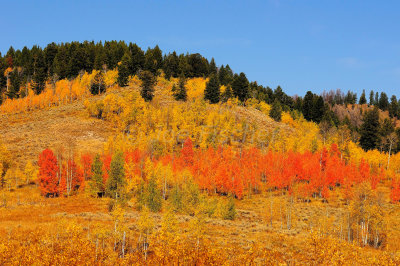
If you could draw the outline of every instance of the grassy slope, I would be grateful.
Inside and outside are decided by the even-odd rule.
[[[0,115],[0,135],[17,162],[23,167],[28,160],[37,161],[37,156],[43,149],[48,148],[56,149],[63,147],[66,149],[72,146],[85,146],[85,150],[92,152],[100,152],[103,144],[114,131],[110,124],[101,120],[88,117],[81,100],[73,103],[42,110],[38,110],[26,113]]]

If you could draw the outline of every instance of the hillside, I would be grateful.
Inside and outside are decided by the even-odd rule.
[[[0,129],[3,144],[0,148],[0,160],[3,171],[0,204],[0,239],[8,244],[0,246],[0,262],[14,260],[28,264],[32,254],[41,254],[46,262],[71,263],[77,256],[80,263],[110,264],[177,263],[183,258],[190,264],[247,264],[251,263],[280,264],[337,264],[350,261],[360,265],[369,265],[378,260],[397,263],[400,232],[400,181],[397,174],[400,155],[383,153],[376,150],[365,151],[352,141],[347,127],[334,127],[324,132],[317,123],[305,120],[297,111],[282,111],[279,123],[270,117],[271,105],[251,97],[244,102],[232,97],[213,105],[203,99],[208,78],[185,79],[186,101],[176,101],[173,89],[180,81],[176,78],[157,77],[154,84],[154,97],[148,102],[141,95],[142,85],[137,76],[131,76],[126,87],[117,86],[115,71],[104,75],[114,77],[101,95],[91,95],[90,90],[98,72],[82,74],[72,80],[61,80],[54,84],[49,84],[41,94],[7,101],[1,106]],[[8,249],[18,250],[17,255],[10,257]],[[363,224],[366,218],[369,222],[367,230]],[[221,86],[222,93],[228,88]]]

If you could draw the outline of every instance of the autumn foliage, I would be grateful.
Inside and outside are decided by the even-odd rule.
[[[59,183],[58,174],[59,169],[57,159],[54,154],[50,149],[45,149],[39,156],[38,164],[39,166],[39,187],[43,195],[50,196],[55,196],[59,194],[59,190],[58,187]]]
[[[329,150],[325,148],[314,153],[310,152],[289,152],[285,153],[272,151],[264,152],[257,148],[235,149],[229,146],[204,149],[194,149],[191,139],[187,138],[179,154],[166,154],[156,157],[138,149],[124,152],[124,161],[125,177],[137,186],[142,182],[147,182],[149,178],[145,168],[145,161],[149,161],[153,168],[162,167],[171,167],[174,178],[167,181],[170,187],[181,185],[179,176],[185,171],[189,171],[193,179],[201,189],[211,194],[217,193],[226,195],[233,194],[239,199],[251,194],[257,194],[273,190],[285,191],[290,194],[297,193],[301,197],[320,197],[328,199],[330,195],[330,191],[337,187],[341,188],[346,199],[351,197],[354,185],[367,182],[374,190],[385,175],[383,168],[372,167],[363,160],[359,162],[347,162],[341,158],[337,147],[334,143]],[[40,186],[42,193],[52,195],[70,193],[84,188],[85,182],[91,180],[91,165],[93,158],[88,153],[81,156],[81,166],[77,165],[74,160],[69,160],[62,166],[60,182],[58,178],[57,160],[50,150],[44,150],[40,156],[39,161],[41,181]],[[105,185],[109,177],[112,154],[106,154],[102,156],[103,168],[103,184]],[[398,182],[394,181],[392,186],[394,191],[399,187]],[[397,197],[393,191],[392,199],[396,202]],[[156,178],[163,179],[162,174]]]

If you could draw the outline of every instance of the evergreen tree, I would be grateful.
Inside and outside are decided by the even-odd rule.
[[[369,105],[374,105],[375,104],[374,97],[374,92],[375,91],[371,90],[369,98]]]
[[[19,73],[18,69],[14,69],[9,75],[9,80],[10,84],[9,89],[7,92],[7,97],[12,99],[14,98],[18,98],[21,84],[21,77]]]
[[[397,99],[398,98],[394,95],[392,95],[391,100],[389,107],[389,113],[390,117],[398,117],[399,115],[399,107]]]
[[[243,102],[247,99],[249,90],[249,83],[246,76],[242,71],[239,75],[235,74],[235,75],[232,82],[232,89],[234,96],[238,98],[239,100]]]
[[[367,103],[365,91],[364,89],[361,95],[359,100],[359,104],[362,105]]]
[[[313,118],[313,112],[314,100],[314,96],[312,92],[308,90],[304,98],[302,106],[302,111],[303,115],[306,120],[311,121]]]
[[[284,103],[284,97],[285,95],[281,87],[279,86],[278,85],[274,92],[274,99],[277,99],[281,104]]]
[[[165,59],[163,65],[163,69],[165,74],[165,78],[170,79],[170,77],[176,77],[180,74],[179,67],[179,59],[175,51],[173,53],[168,55]]]
[[[109,197],[117,199],[125,196],[124,189],[126,183],[125,179],[124,164],[124,160],[123,153],[121,152],[117,152],[112,158],[110,168],[110,173],[109,177],[107,181],[106,192]]]
[[[191,67],[188,62],[188,57],[183,54],[181,54],[178,59],[179,61],[179,73],[177,74],[182,74],[186,77],[190,77],[191,69]]]
[[[357,100],[357,95],[354,93],[353,93],[349,90],[344,99],[344,103],[347,104],[355,104]]]
[[[369,150],[377,148],[377,146],[379,142],[379,132],[380,128],[379,119],[379,112],[377,108],[376,107],[372,110],[368,111],[364,114],[363,120],[363,124],[361,125],[360,132],[361,137],[360,138],[360,143],[361,147],[365,150]]]
[[[104,194],[103,174],[103,164],[101,160],[99,155],[97,154],[92,165],[92,171],[93,175],[91,180],[89,184],[90,190],[94,196],[102,197]]]
[[[378,106],[380,109],[385,111],[388,110],[389,104],[388,96],[385,94],[387,93],[381,92],[378,104]]]
[[[174,96],[175,100],[180,101],[186,101],[187,99],[187,91],[185,85],[186,82],[184,77],[182,75],[179,80],[179,84],[177,89],[175,89]]]
[[[24,74],[27,78],[27,79],[31,79],[32,76],[34,72],[34,60],[33,60],[31,51],[25,46],[22,50],[19,61],[19,64],[22,66]]]
[[[34,65],[34,69],[33,80],[35,84],[34,91],[35,89],[36,94],[40,94],[44,89],[45,85],[45,81],[47,76],[46,63],[43,51],[41,49],[37,49],[37,52],[33,54]]]
[[[213,75],[211,74],[217,75],[217,68],[214,58],[212,58],[209,65],[209,75]]]
[[[89,70],[88,65],[88,55],[86,51],[82,46],[80,43],[72,42],[70,46],[70,56],[68,66],[68,76],[69,78],[73,78],[77,76],[81,71],[84,71]]]
[[[220,88],[218,79],[216,75],[214,74],[213,73],[210,77],[210,78],[206,85],[204,96],[205,100],[207,100],[212,104],[218,103],[220,99]]]
[[[67,49],[65,45],[61,45],[58,51],[54,60],[53,65],[54,72],[58,75],[60,79],[63,79],[67,77],[68,73],[68,67],[69,57]]]
[[[233,76],[232,70],[230,68],[228,64],[225,68],[223,65],[222,65],[219,70],[218,73],[219,80],[221,84],[226,86],[232,82]]]
[[[282,113],[282,108],[280,103],[276,97],[275,99],[269,113],[269,116],[275,120],[275,121],[279,122],[281,121]]]
[[[12,69],[14,66],[15,54],[15,50],[11,45],[9,49],[7,52],[5,57],[6,61],[7,67],[11,67]]]
[[[122,59],[119,65],[118,66],[118,76],[117,81],[119,86],[122,87],[126,86],[128,84],[128,80],[130,71],[130,67],[131,59],[129,52],[126,52],[122,58]]]
[[[104,48],[106,55],[106,64],[109,69],[114,69],[118,64],[121,60],[127,49],[127,47],[124,41],[118,41],[120,42],[114,41],[108,41],[110,42],[105,42],[104,47]]]
[[[203,57],[199,54],[198,53],[194,54],[188,55],[187,62],[190,67],[189,66],[189,71],[187,74],[188,77],[204,77],[208,76],[208,60]]]
[[[52,42],[53,43],[48,44],[44,50],[45,61],[46,63],[47,74],[48,76],[52,76],[54,73],[53,66],[53,62],[58,52],[58,47],[56,43]],[[29,51],[28,48],[27,50]]]
[[[379,103],[379,94],[377,91],[375,94],[374,105],[377,105],[378,107]]]
[[[314,97],[315,101],[313,108],[312,115],[312,120],[315,122],[319,123],[321,122],[325,112],[325,105],[322,96],[318,96],[314,95],[317,97]]]
[[[303,101],[302,97],[296,97],[294,105],[294,109],[300,111],[298,112],[302,112],[303,108]]]
[[[143,50],[136,44],[129,43],[129,49],[131,53],[130,73],[133,75],[134,75],[144,67],[145,61],[145,55]]]
[[[232,82],[234,74],[233,76],[233,72],[230,67],[228,63],[225,68],[226,72],[226,79],[228,80],[225,80],[229,83]]]
[[[97,70],[103,70],[104,66],[108,65],[107,64],[107,56],[104,49],[103,45],[101,43],[95,46],[95,55],[94,64],[93,68]]]
[[[379,133],[382,138],[384,138],[391,134],[394,130],[395,129],[393,123],[389,118],[385,118],[383,122],[382,124],[381,122]]]
[[[156,75],[159,68],[160,69],[162,66],[162,53],[157,44],[155,47],[156,48],[150,49],[150,48],[146,51],[145,58],[145,63],[144,68],[149,71],[154,75]]]
[[[140,72],[139,78],[140,78],[142,82],[141,89],[141,94],[142,98],[146,101],[150,101],[153,99],[154,95],[154,85],[156,81],[156,80],[152,72],[145,70],[147,71],[144,71]]]
[[[227,74],[226,70],[225,69],[224,65],[221,65],[221,66],[218,71],[218,78],[220,82],[221,85],[225,85],[226,87],[227,83],[225,81],[225,77]]]

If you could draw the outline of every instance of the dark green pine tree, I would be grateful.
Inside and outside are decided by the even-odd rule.
[[[221,85],[228,85],[226,84],[224,79],[227,74],[226,70],[225,69],[224,65],[221,65],[221,66],[218,71],[218,77]]]
[[[141,94],[142,98],[146,101],[150,101],[153,99],[154,95],[154,87],[156,80],[155,76],[152,73],[152,72],[146,70],[140,72],[139,77],[140,78],[142,82],[141,89]]]
[[[102,44],[101,43],[96,45],[95,50],[96,52],[94,62],[94,69],[99,70],[103,70],[103,69],[107,64],[107,57],[106,53]]]
[[[219,80],[221,84],[226,86],[232,82],[233,76],[232,70],[230,68],[228,64],[225,68],[222,64],[218,72]]]
[[[274,99],[279,99],[277,100],[281,103],[284,103],[284,97],[285,95],[281,87],[278,85],[276,89],[274,91]]]
[[[365,91],[364,89],[360,97],[359,102],[360,105],[366,104],[367,102]]]
[[[375,94],[374,105],[377,105],[378,107],[379,103],[379,94],[377,91]]]
[[[187,62],[190,67],[189,66],[189,71],[187,77],[204,77],[208,76],[208,61],[198,53],[194,54],[190,54],[187,59]]]
[[[7,97],[12,99],[17,98],[18,98],[21,84],[21,77],[17,69],[14,69],[9,75],[9,80],[10,84],[9,89],[7,92]]]
[[[294,105],[294,109],[299,111],[302,112],[303,108],[303,99],[300,97],[296,97]]]
[[[381,92],[379,100],[378,105],[380,109],[385,111],[388,110],[389,104],[389,102],[387,94],[383,92]]]
[[[382,123],[381,122],[379,133],[382,138],[384,138],[391,134],[395,130],[394,125],[391,119],[387,118],[386,117]]]
[[[363,149],[367,151],[367,150],[376,149],[379,142],[380,124],[379,121],[379,111],[376,107],[372,110],[368,111],[364,114],[363,120],[363,124],[361,125],[360,132],[360,144]]]
[[[280,122],[282,117],[282,108],[280,103],[278,99],[276,97],[275,99],[270,110],[269,115],[269,116],[275,120],[275,121]]]
[[[239,100],[243,102],[248,98],[249,90],[249,82],[246,76],[242,71],[239,75],[235,74],[232,83],[232,89],[234,96],[238,98]]]
[[[44,50],[44,54],[46,63],[47,74],[49,77],[53,75],[54,73],[53,66],[53,62],[58,51],[58,47],[56,43],[52,42],[53,43],[48,44]]]
[[[101,160],[99,155],[97,154],[92,165],[92,171],[93,175],[91,180],[89,184],[90,190],[92,194],[98,197],[100,197],[104,196],[105,188],[104,189],[103,176],[103,172],[102,167],[103,169],[103,164]]]
[[[130,72],[130,69],[131,57],[129,52],[126,52],[123,57],[122,56],[121,62],[118,66],[118,76],[117,81],[119,86],[122,87],[127,86]]]
[[[179,83],[178,88],[175,89],[174,96],[175,100],[180,101],[186,101],[187,99],[187,91],[185,85],[186,82],[184,77],[182,75],[179,80]]]
[[[311,121],[313,118],[313,112],[314,100],[314,96],[312,92],[311,91],[307,91],[302,104],[302,111],[303,115],[306,120]]]
[[[15,50],[11,45],[5,56],[7,67],[9,67],[13,68],[14,64],[15,56]]]
[[[63,79],[67,77],[68,73],[68,66],[69,58],[68,51],[65,45],[61,45],[57,53],[53,63],[53,67],[54,71],[58,76],[61,79]]]
[[[34,64],[31,51],[26,46],[22,49],[20,63],[23,69],[23,72],[24,74],[27,78],[28,79],[32,77],[34,70],[33,64]]]
[[[110,175],[107,181],[106,192],[107,195],[112,198],[119,199],[117,198],[122,198],[125,196],[124,189],[126,182],[125,178],[124,165],[124,160],[123,153],[121,152],[117,152],[112,158],[110,168]]]
[[[46,78],[47,76],[46,63],[43,51],[39,48],[36,53],[33,55],[34,63],[34,67],[33,80],[35,84],[34,90],[36,94],[39,94],[44,90]]]
[[[369,98],[369,105],[374,105],[375,104],[374,97],[374,92],[375,91],[371,90]]]
[[[72,42],[70,48],[70,56],[68,66],[68,76],[69,78],[73,78],[75,77],[82,71],[88,70],[88,55],[86,51],[80,43],[78,43]]]
[[[136,44],[129,43],[129,49],[131,53],[131,60],[130,67],[130,71],[132,75],[136,75],[139,70],[143,69],[145,62],[145,55],[143,50]]]
[[[212,58],[209,65],[209,75],[213,75],[211,74],[217,75],[217,68],[214,58]]]
[[[179,73],[179,59],[175,51],[167,56],[166,55],[163,65],[163,70],[165,74],[166,79],[170,79],[172,77],[177,77]]]
[[[205,100],[207,100],[212,104],[218,103],[220,100],[220,88],[218,79],[216,75],[214,74],[213,73],[210,77],[209,81],[207,82],[205,90],[204,95]]]
[[[312,120],[315,122],[319,123],[321,122],[325,112],[325,105],[322,96],[319,96],[315,95],[314,100],[315,102],[313,107],[312,116]]]
[[[153,49],[150,49],[150,48],[146,51],[145,58],[145,62],[144,69],[145,69],[156,75],[159,68],[160,69],[162,66],[162,53],[157,44]]]
[[[392,95],[391,100],[389,107],[389,114],[391,118],[396,117],[400,116],[399,115],[399,107],[397,99],[398,98],[394,95]]]

